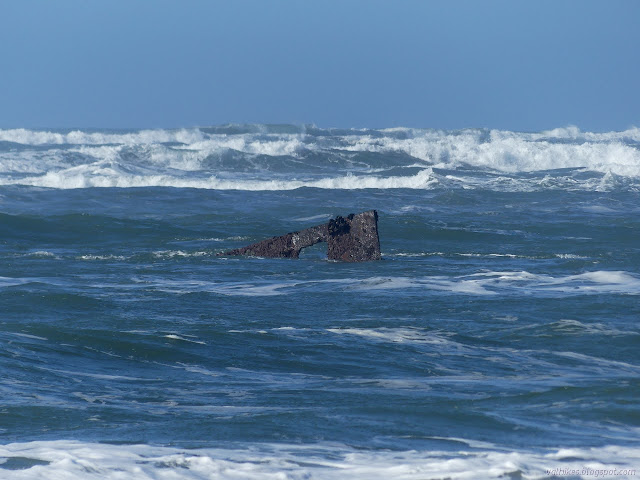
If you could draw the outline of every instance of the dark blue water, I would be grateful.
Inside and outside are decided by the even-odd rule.
[[[293,127],[239,126],[184,131],[76,132],[1,131],[6,138],[0,151],[0,360],[0,478],[104,478],[161,478],[168,471],[180,478],[406,478],[554,478],[549,468],[579,469],[573,478],[591,478],[588,469],[619,468],[610,478],[632,478],[640,456],[640,304],[640,205],[637,131],[607,134],[565,132],[526,134],[508,132],[334,131]],[[299,260],[216,256],[218,252],[369,209],[377,209],[383,261],[357,264],[328,262],[322,244],[306,249]]]

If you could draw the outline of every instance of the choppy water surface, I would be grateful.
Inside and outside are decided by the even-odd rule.
[[[572,128],[527,134],[501,131],[347,130],[258,125],[146,131],[0,131],[0,478],[409,478],[555,478],[559,476],[633,478],[640,467],[640,305],[640,158],[638,130],[593,134]],[[367,209],[378,209],[383,261],[359,264],[329,263],[321,244],[305,250],[299,260],[217,257],[218,252]]]

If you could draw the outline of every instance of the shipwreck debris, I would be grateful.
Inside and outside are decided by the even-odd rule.
[[[302,249],[321,242],[328,242],[328,259],[349,262],[359,262],[379,260],[381,256],[377,224],[378,216],[376,209],[356,214],[351,214],[346,217],[339,216],[324,224],[264,240],[260,242],[218,254],[225,256],[245,255],[272,258],[298,258]]]

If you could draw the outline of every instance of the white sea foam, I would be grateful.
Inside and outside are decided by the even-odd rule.
[[[214,293],[231,296],[272,296],[285,294],[287,289],[294,287],[300,283],[306,283],[293,281],[270,283],[255,283],[237,282],[221,283],[209,281],[182,281],[164,280],[159,282],[145,283],[145,288],[151,288],[160,291],[177,294],[181,294],[199,292],[205,292]]]
[[[52,188],[133,187],[158,186],[248,190],[289,190],[305,187],[328,189],[391,188],[429,189],[441,183],[464,188],[489,188],[499,190],[528,190],[556,188],[608,190],[640,177],[640,129],[634,127],[624,132],[592,133],[570,127],[546,132],[532,133],[472,129],[454,132],[411,129],[353,131],[345,135],[310,135],[306,133],[270,133],[266,130],[232,134],[208,133],[198,128],[177,130],[145,130],[121,133],[73,131],[64,133],[21,129],[0,130],[0,140],[20,144],[24,147],[0,151],[0,185],[19,184]],[[421,169],[408,175],[398,175],[397,168]],[[546,176],[531,178],[520,174],[549,171]],[[577,177],[576,172],[592,172],[600,176]],[[391,169],[394,175],[384,175]],[[369,158],[367,152],[378,156]],[[230,152],[236,156],[225,157]]]
[[[189,144],[203,140],[203,134],[199,129],[159,130],[144,130],[126,133],[87,132],[76,130],[66,133],[24,129],[19,129],[0,129],[0,141],[12,142],[25,145],[66,144],[79,145],[132,144],[144,144],[176,142]]]
[[[113,480],[192,479],[299,480],[303,479],[344,480],[426,480],[448,478],[454,480],[508,478],[520,478],[528,480],[565,476],[551,473],[553,469],[577,471],[571,478],[594,478],[597,470],[600,478],[632,479],[637,475],[640,449],[631,447],[611,446],[596,448],[562,448],[545,452],[510,450],[484,443],[455,439],[434,438],[460,447],[452,450],[416,451],[361,450],[334,444],[293,445],[251,444],[238,448],[187,449],[142,445],[115,445],[66,441],[42,441],[26,443],[16,443],[0,446],[0,471],[7,480],[32,480],[45,478],[51,480]]]
[[[184,338],[188,335],[183,336],[175,334],[168,334],[163,336],[165,337],[163,338],[168,338],[169,339],[182,341],[190,343],[194,343],[204,345],[207,343],[193,338]]]
[[[199,257],[211,255],[213,254],[211,252],[203,251],[198,251],[188,252],[180,250],[162,250],[164,251],[158,251],[152,252],[153,256],[160,259],[170,259],[178,257],[186,258],[193,257]]]
[[[630,140],[636,142],[640,142],[640,128],[636,127],[632,127],[624,131],[616,132],[583,132],[576,126],[567,126],[544,131],[537,133],[520,133],[505,131],[500,132],[505,136],[515,135],[534,140],[549,139],[580,140],[599,142],[608,142]]]
[[[621,135],[617,132],[593,136],[590,141],[582,143],[559,143],[551,142],[542,135],[523,134],[514,132],[491,131],[488,139],[483,131],[467,130],[456,134],[441,132],[426,132],[420,135],[399,139],[391,137],[381,138],[366,136],[353,137],[350,144],[344,148],[351,151],[388,152],[402,152],[440,167],[449,168],[462,165],[491,169],[510,173],[572,168],[581,168],[604,173],[609,172],[620,175],[637,177],[640,173],[640,153],[636,147],[620,142],[630,135]],[[638,135],[638,129],[633,129],[631,137]]]
[[[578,255],[574,254],[557,253],[555,256],[562,259],[587,259],[588,257]]]
[[[413,289],[443,291],[454,293],[476,295],[495,295],[496,292],[485,288],[489,283],[484,279],[476,278],[472,276],[460,277],[430,276],[432,277],[373,277],[363,280],[356,281],[346,289],[354,290],[377,291],[395,290],[399,289],[406,290]]]
[[[386,328],[331,328],[326,331],[340,335],[353,335],[367,338],[376,341],[396,343],[436,344],[441,345],[445,344],[452,345],[451,341],[440,334],[413,328]]]
[[[198,152],[201,158],[223,151],[230,150],[256,155],[276,156],[295,155],[306,148],[303,141],[304,137],[298,134],[283,134],[267,136],[263,135],[256,136],[243,134],[231,136],[225,135],[213,135],[207,140],[197,142],[178,148],[187,149],[194,152]]]
[[[552,354],[566,358],[569,358],[583,362],[589,365],[596,365],[600,368],[605,367],[610,367],[620,372],[630,373],[637,376],[640,372],[640,366],[630,363],[606,359],[601,357],[597,357],[573,352],[567,352],[553,351]]]
[[[56,259],[60,259],[60,257],[54,253],[52,252],[40,250],[38,251],[29,252],[23,256],[34,258],[41,258]]]
[[[76,258],[83,260],[94,261],[115,260],[122,261],[127,259],[131,257],[120,255],[111,255],[113,254],[105,255],[99,255],[85,254],[87,255],[82,255]]]
[[[208,292],[234,296],[269,296],[293,294],[311,288],[331,289],[337,291],[353,291],[374,292],[378,295],[403,290],[405,294],[414,294],[421,295],[428,291],[446,292],[456,295],[476,295],[485,296],[508,295],[529,295],[547,297],[582,295],[613,294],[640,295],[640,278],[634,274],[622,271],[598,271],[566,276],[554,276],[523,271],[487,271],[474,274],[458,276],[439,276],[408,277],[394,276],[313,280],[294,279],[276,282],[237,282],[221,283],[205,281],[179,281],[165,280],[151,284],[145,284],[145,288],[151,288],[161,291],[180,294],[196,292]]]
[[[617,294],[640,295],[640,278],[632,273],[621,271],[600,271],[588,272],[576,275],[554,277],[550,275],[532,273],[524,271],[503,272],[489,271],[469,275],[448,277],[444,276],[412,277],[373,277],[361,280],[352,280],[347,289],[380,291],[402,289],[408,292],[412,289],[417,291],[428,290],[445,291],[458,294],[483,295],[512,294],[544,296],[598,294]]]
[[[389,177],[346,175],[305,180],[258,180],[226,179],[210,176],[192,178],[167,174],[157,175],[132,174],[109,165],[94,164],[74,167],[64,170],[52,171],[39,176],[16,178],[0,178],[0,185],[17,184],[51,188],[66,189],[101,187],[115,187],[122,188],[160,186],[222,190],[270,191],[293,190],[304,187],[327,189],[388,189],[395,188],[428,189],[439,183],[432,175],[431,169],[425,169],[412,176],[395,176]]]

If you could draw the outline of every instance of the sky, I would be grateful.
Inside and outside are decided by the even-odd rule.
[[[574,125],[585,131],[618,131],[640,125],[640,2],[635,0],[387,0],[0,0],[0,128],[173,128],[233,123],[312,124],[322,127],[386,128],[399,126],[437,129],[486,128],[535,131]]]

